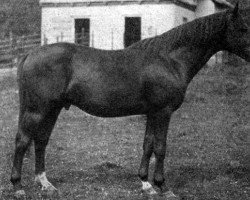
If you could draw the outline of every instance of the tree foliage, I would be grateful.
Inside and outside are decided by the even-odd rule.
[[[0,31],[1,29],[0,37],[4,37],[8,36],[11,31],[14,35],[22,36],[20,35],[23,35],[30,34],[40,32],[41,14],[41,9],[39,6],[39,0],[0,0]]]

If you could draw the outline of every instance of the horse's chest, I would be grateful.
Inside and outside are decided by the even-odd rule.
[[[145,95],[148,102],[153,108],[162,108],[169,107],[173,110],[175,110],[179,108],[179,107],[182,103],[184,99],[186,89],[186,85],[182,83],[183,82],[177,79],[170,79],[158,77],[153,81],[147,82],[145,88]]]

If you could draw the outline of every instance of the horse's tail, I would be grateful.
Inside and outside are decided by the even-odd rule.
[[[20,60],[18,63],[17,68],[17,80],[20,85],[20,83],[21,79],[22,81],[23,66],[25,61],[28,56],[28,54],[25,54]]]
[[[23,68],[25,61],[27,58],[29,54],[27,54],[23,56],[18,63],[17,68],[17,78],[19,93],[20,110],[20,112],[22,112],[24,107],[23,102],[24,97],[23,82],[24,82],[23,77]]]

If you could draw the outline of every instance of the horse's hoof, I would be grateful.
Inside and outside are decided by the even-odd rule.
[[[172,191],[168,191],[163,193],[160,195],[164,196],[165,199],[170,200],[179,200],[179,197],[175,195]]]
[[[24,190],[17,190],[14,195],[15,198],[18,199],[26,199],[26,194]]]
[[[53,184],[49,182],[46,176],[46,174],[44,171],[43,173],[36,175],[35,180],[35,184],[38,184],[42,186],[41,189],[42,191],[46,191],[49,194],[54,194],[55,190],[56,192],[57,190],[53,185]]]
[[[142,190],[144,194],[149,195],[154,195],[158,194],[154,188],[153,187],[145,190]]]
[[[56,189],[52,184],[48,184],[50,185],[42,186],[41,190],[44,191],[44,190],[47,191],[53,191],[51,192],[56,191],[57,191],[57,187]]]
[[[46,198],[50,198],[54,197],[52,198],[58,197],[59,194],[57,189],[53,187],[54,188],[50,187],[52,188],[48,188],[45,190],[44,188],[41,192],[41,196],[46,199]]]
[[[50,185],[46,187],[42,187],[42,189],[41,189],[44,195],[45,193],[46,195],[47,196],[54,196],[58,194],[58,192],[57,188],[56,188],[52,185]]]

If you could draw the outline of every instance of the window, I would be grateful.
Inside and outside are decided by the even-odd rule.
[[[125,17],[125,25],[124,42],[124,46],[127,47],[131,45],[136,42],[141,40],[141,18],[139,17]]]
[[[183,17],[182,20],[183,23],[187,23],[188,22],[188,18],[187,17]]]
[[[86,45],[84,46],[89,46],[90,40],[90,19],[88,18],[85,18],[81,19],[75,19],[75,42],[79,44]]]

